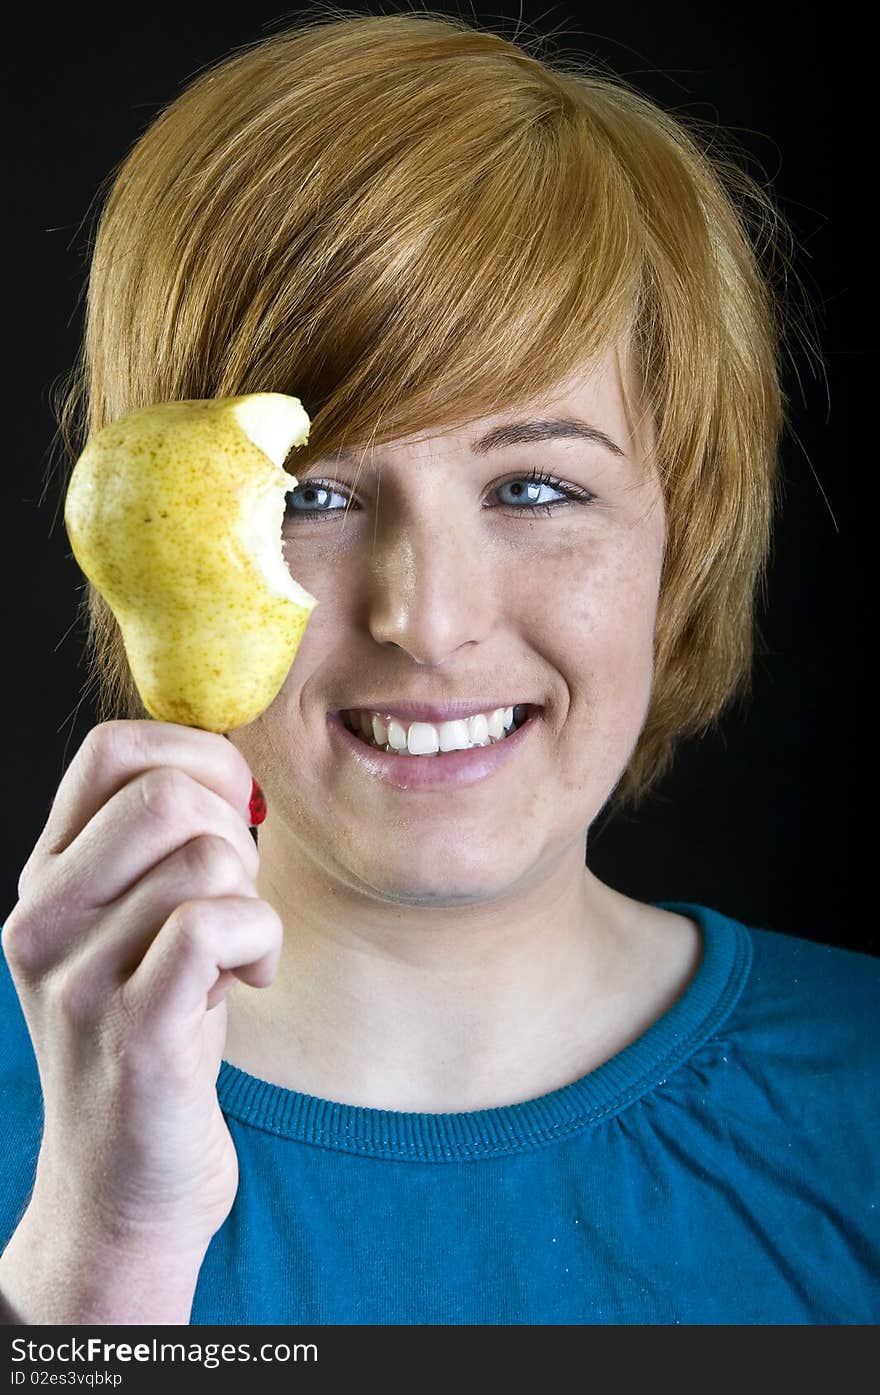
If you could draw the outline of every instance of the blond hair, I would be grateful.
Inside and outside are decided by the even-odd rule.
[[[680,739],[708,730],[732,700],[750,691],[758,589],[763,582],[778,491],[778,450],[788,414],[780,377],[785,318],[769,264],[788,228],[770,195],[723,150],[720,131],[673,115],[587,60],[541,56],[539,40],[524,43],[430,11],[370,16],[316,6],[281,32],[240,49],[200,73],[155,119],[111,174],[92,252],[84,340],[58,417],[71,465],[91,432],[136,407],[166,400],[281,390],[299,395],[313,419],[310,442],[293,469],[344,444],[381,441],[478,419],[540,396],[627,336],[656,428],[654,455],[667,506],[667,540],[656,623],[653,691],[646,722],[609,807],[638,802],[667,769]],[[89,583],[83,599],[91,682],[97,687],[99,720],[145,717],[112,611]]]

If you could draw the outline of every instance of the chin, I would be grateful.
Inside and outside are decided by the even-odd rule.
[[[418,906],[440,909],[476,904],[505,896],[520,879],[524,864],[520,858],[503,867],[488,855],[482,866],[464,870],[442,857],[432,859],[433,864],[420,871],[410,866],[393,867],[386,864],[377,875],[378,869],[365,867],[358,879],[381,899],[405,906]]]

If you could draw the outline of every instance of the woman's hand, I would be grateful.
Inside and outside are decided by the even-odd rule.
[[[271,984],[281,951],[280,917],[255,891],[259,855],[247,825],[252,772],[233,744],[217,734],[155,721],[110,721],[91,729],[61,781],[49,817],[19,880],[19,900],[3,928],[3,946],[33,1043],[44,1096],[45,1124],[33,1197],[23,1222],[44,1238],[50,1217],[113,1265],[113,1255],[164,1271],[174,1258],[196,1275],[208,1244],[232,1207],[238,1179],[236,1154],[215,1091],[226,1033],[225,995],[236,977],[256,987]],[[5,1254],[0,1279],[14,1308],[17,1285],[7,1288]],[[24,1321],[69,1321],[73,1318],[21,1316]]]

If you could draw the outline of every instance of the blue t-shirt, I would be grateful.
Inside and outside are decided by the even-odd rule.
[[[661,906],[696,920],[703,936],[703,959],[681,998],[639,1038],[595,1070],[565,1087],[513,1105],[458,1113],[414,1113],[344,1105],[275,1086],[222,1062],[217,1093],[237,1149],[241,1178],[232,1211],[208,1248],[195,1295],[191,1324],[875,1324],[880,1318],[880,1116],[877,1084],[880,959],[738,922],[702,905],[662,901]],[[5,1246],[29,1198],[40,1139],[41,1095],[33,1054],[5,961],[0,960],[0,1105],[0,1246]]]

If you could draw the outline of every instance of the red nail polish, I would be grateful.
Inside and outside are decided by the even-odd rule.
[[[265,820],[267,813],[267,802],[262,789],[256,779],[253,779],[249,809],[250,827],[259,826]]]

